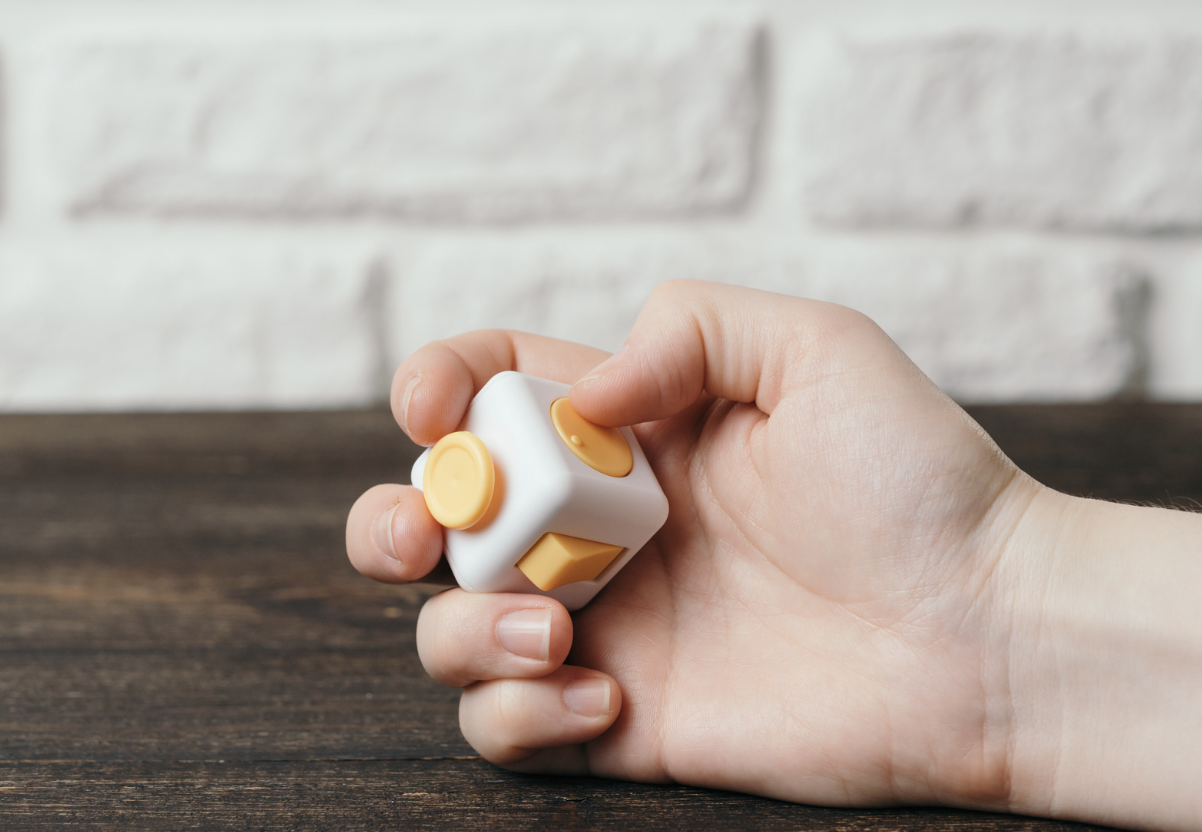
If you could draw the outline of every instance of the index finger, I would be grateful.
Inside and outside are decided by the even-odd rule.
[[[513,331],[494,329],[472,332],[428,344],[411,355],[398,367],[393,380],[390,399],[393,413],[399,425],[418,444],[429,445],[458,428],[472,398],[491,377],[501,372],[513,370],[571,384],[609,356],[604,351],[567,341]]]

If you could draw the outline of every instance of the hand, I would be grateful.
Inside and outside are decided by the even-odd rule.
[[[1022,474],[971,419],[931,383],[869,319],[843,307],[723,286],[672,282],[655,291],[622,350],[611,358],[588,348],[517,333],[477,332],[429,345],[406,360],[396,373],[392,402],[399,423],[415,441],[427,445],[457,428],[474,393],[497,371],[516,370],[572,383],[574,408],[594,422],[634,428],[671,503],[669,522],[589,606],[570,617],[557,602],[538,596],[472,594],[454,588],[429,600],[418,621],[418,654],[433,677],[464,688],[460,722],[466,738],[485,758],[511,769],[677,782],[745,791],[793,801],[838,805],[922,802],[1053,813],[1055,763],[1019,717],[1042,712],[1038,693],[1048,674],[1016,672],[1036,660],[1040,633],[1023,626],[1044,590],[1024,578],[1065,529],[1068,501]],[[385,484],[365,493],[352,509],[347,534],[349,556],[360,572],[384,582],[422,579],[438,566],[443,536],[414,488]]]

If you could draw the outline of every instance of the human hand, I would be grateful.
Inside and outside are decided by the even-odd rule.
[[[588,607],[572,616],[545,596],[471,594],[454,588],[429,600],[418,623],[418,654],[435,679],[464,688],[460,720],[466,738],[485,758],[511,769],[686,783],[751,792],[788,800],[837,805],[923,802],[1051,813],[1051,796],[1015,788],[1048,769],[1041,749],[1019,770],[1020,727],[1014,713],[1029,693],[1016,690],[1015,614],[1037,594],[1021,576],[1064,525],[1064,500],[1022,474],[967,415],[936,388],[870,320],[843,307],[716,285],[673,282],[651,296],[624,349],[597,368],[603,352],[532,336],[498,331],[477,332],[429,345],[406,360],[396,373],[392,402],[399,423],[415,441],[427,445],[457,428],[472,397],[494,373],[510,369],[573,383],[571,402],[583,416],[604,425],[632,424],[672,506],[667,524]],[[385,581],[420,580],[438,566],[443,536],[415,489],[387,484],[361,496],[348,521],[348,552],[361,573]]]

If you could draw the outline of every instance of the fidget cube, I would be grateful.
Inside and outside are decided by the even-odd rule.
[[[667,520],[668,502],[630,428],[612,428],[595,425],[577,414],[567,399],[568,385],[514,372],[503,372],[491,378],[474,398],[460,430],[447,436],[421,455],[412,468],[412,483],[421,489],[430,512],[445,528],[445,554],[458,583],[468,591],[537,593],[553,597],[572,611],[586,605]]]

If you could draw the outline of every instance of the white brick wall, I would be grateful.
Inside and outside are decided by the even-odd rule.
[[[1136,232],[1199,229],[1202,219],[1202,38],[1159,36],[1094,37],[1066,34],[1037,36],[977,33],[960,35],[893,37],[872,41],[836,40],[814,46],[812,70],[801,105],[807,213],[816,220],[841,225],[955,226],[973,222]]]
[[[95,408],[284,406],[301,407],[370,399],[378,391],[380,375],[371,314],[373,270],[360,258],[305,255],[302,251],[140,251],[131,247],[119,253],[106,247],[58,253],[0,251],[0,402],[4,409],[35,410],[72,408],[84,403]]]
[[[1031,246],[1000,248],[982,256],[949,251],[860,250],[844,246],[824,251],[784,245],[709,244],[686,237],[672,241],[625,243],[611,240],[563,239],[453,241],[436,246],[397,277],[387,318],[398,325],[390,356],[394,363],[425,342],[465,329],[499,326],[539,332],[614,350],[621,342],[650,290],[667,275],[748,285],[850,305],[870,314],[939,385],[966,399],[1092,399],[1140,389],[1144,368],[1133,322],[1147,279],[1127,263],[1089,254],[1057,255]],[[454,309],[454,317],[428,311]]]
[[[754,36],[747,27],[686,22],[684,26],[500,26],[480,32],[451,25],[377,38],[279,40],[233,45],[214,39],[201,43],[154,38],[125,43],[95,42],[71,46],[52,58],[51,126],[72,207],[82,211],[294,215],[380,212],[404,217],[458,220],[683,214],[736,207],[747,189],[758,100],[753,78]]]
[[[942,387],[965,401],[1093,399],[1116,395],[1202,399],[1202,116],[1202,7],[1166,0],[1092,0],[1088,2],[873,0],[850,7],[818,0],[768,0],[753,6],[661,0],[639,3],[454,0],[435,5],[346,0],[258,0],[255,4],[139,0],[0,0],[0,141],[7,151],[0,198],[0,410],[340,406],[382,401],[391,365],[425,340],[480,326],[513,326],[615,348],[653,285],[674,276],[719,280],[843,302],[870,313]]]

